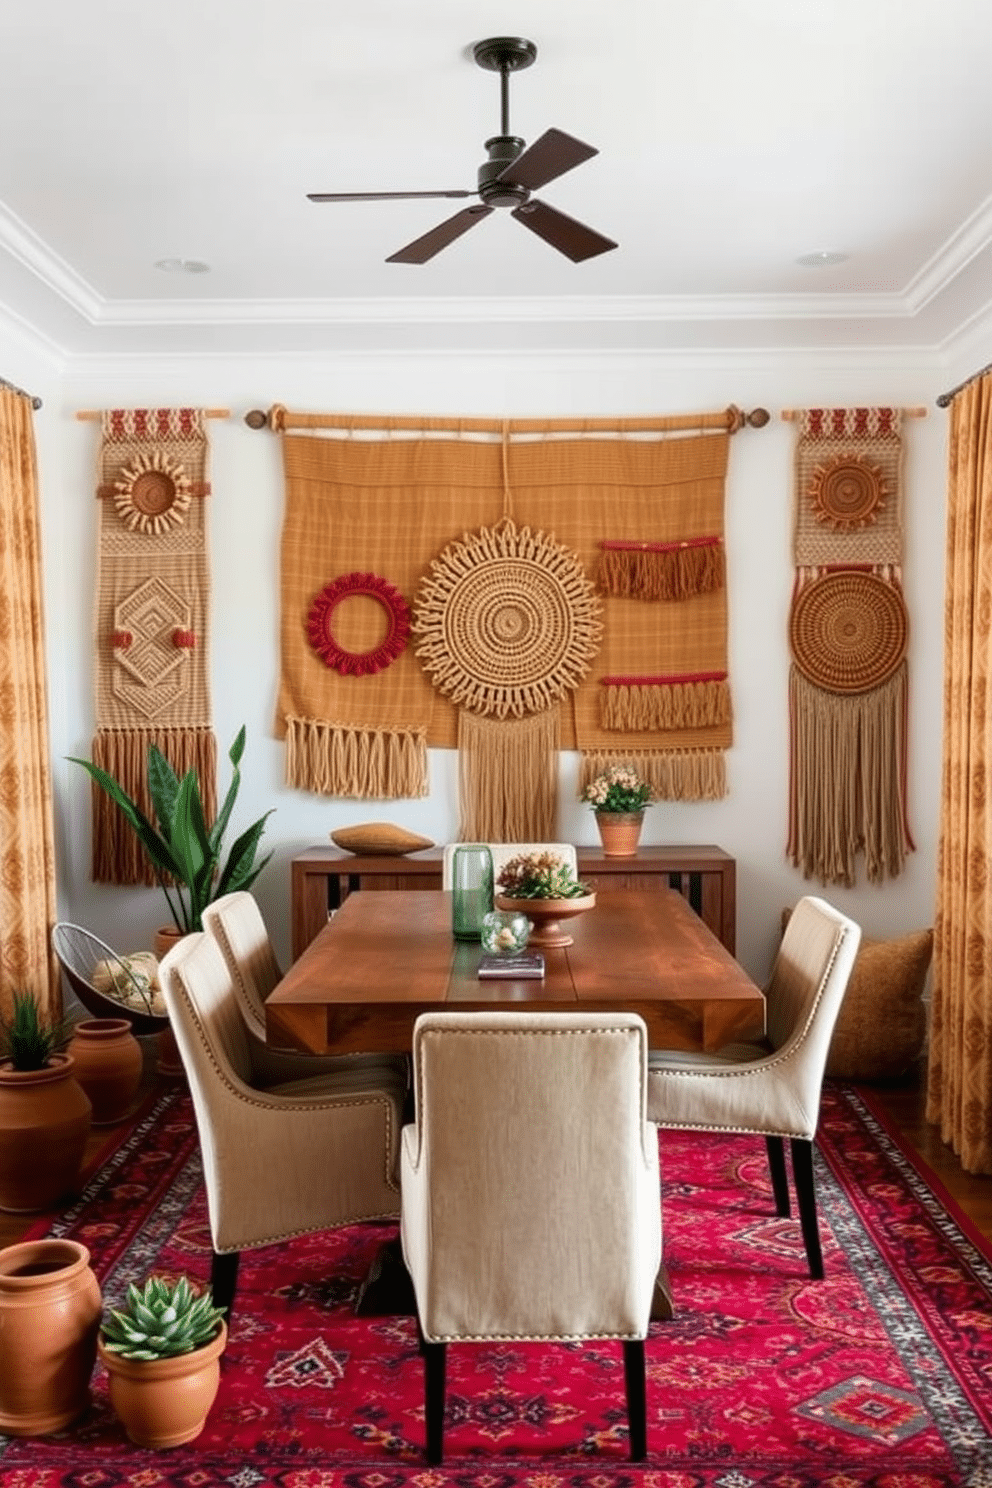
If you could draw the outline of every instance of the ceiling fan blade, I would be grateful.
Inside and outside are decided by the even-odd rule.
[[[477,191],[461,190],[441,191],[366,192],[332,193],[307,193],[308,199],[317,203],[328,202],[396,200],[435,198],[466,198],[477,194]]]
[[[386,262],[422,264],[426,262],[485,217],[491,214],[495,208],[479,205],[464,209],[386,259]]]
[[[574,219],[542,202],[533,199],[511,211],[511,215],[574,262],[580,262],[618,247],[617,243],[605,237]]]
[[[500,173],[498,178],[534,191],[599,153],[596,149],[553,127],[547,131]]]

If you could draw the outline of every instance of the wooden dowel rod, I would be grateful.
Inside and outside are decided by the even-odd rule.
[[[757,408],[746,414],[734,406],[720,412],[648,417],[539,419],[515,418],[510,419],[395,416],[377,415],[295,413],[275,404],[269,411],[251,410],[244,420],[253,429],[270,428],[277,430],[330,428],[346,430],[355,429],[466,433],[518,434],[522,433],[597,432],[666,432],[702,429],[723,429],[734,432],[745,425],[761,427],[768,422],[767,410]]]
[[[78,421],[99,421],[103,416],[103,410],[78,410],[75,416]],[[221,408],[211,408],[203,410],[205,418],[221,419],[230,417],[230,410]]]
[[[928,411],[926,407],[921,406],[904,407],[900,411],[905,417],[922,418],[927,416]],[[781,418],[786,421],[796,421],[808,410],[798,409],[782,409]]]

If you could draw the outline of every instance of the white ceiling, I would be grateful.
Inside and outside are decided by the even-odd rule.
[[[0,115],[0,307],[66,354],[135,350],[319,350],[380,345],[723,348],[894,347],[939,349],[988,312],[992,299],[992,4],[987,0],[557,0],[170,0],[26,0],[5,7]],[[620,242],[620,249],[576,266],[499,211],[423,267],[385,263],[388,255],[465,205],[444,200],[312,205],[306,192],[474,188],[486,138],[499,132],[499,78],[471,62],[470,44],[489,35],[524,35],[538,44],[537,64],[510,80],[510,128],[531,142],[552,125],[598,147],[599,155],[541,190],[539,197]],[[164,257],[205,260],[209,274],[164,274],[153,266]],[[850,255],[836,268],[801,268],[797,257],[825,249]]]

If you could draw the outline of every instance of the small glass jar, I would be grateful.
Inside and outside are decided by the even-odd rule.
[[[489,847],[484,844],[464,844],[455,848],[452,865],[452,926],[454,939],[479,941],[484,917],[492,911],[494,899],[494,873],[492,857]]]
[[[482,923],[481,938],[483,949],[490,954],[501,955],[511,955],[521,952],[526,946],[533,924],[524,914],[514,911],[495,910],[485,916]]]

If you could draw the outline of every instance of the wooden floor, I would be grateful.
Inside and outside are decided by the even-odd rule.
[[[928,1124],[924,1116],[925,1094],[922,1075],[897,1086],[872,1087],[872,1098],[883,1110],[891,1124],[934,1171],[959,1206],[981,1232],[992,1242],[992,1177],[972,1175],[964,1172],[951,1149],[941,1141],[938,1129]],[[0,1212],[0,1247],[15,1243],[41,1216],[19,1216]],[[115,1143],[119,1134],[119,1128],[97,1128],[91,1132],[87,1152],[87,1167],[97,1162],[102,1151]],[[156,1078],[151,1073],[146,1079],[143,1095],[157,1089]]]

